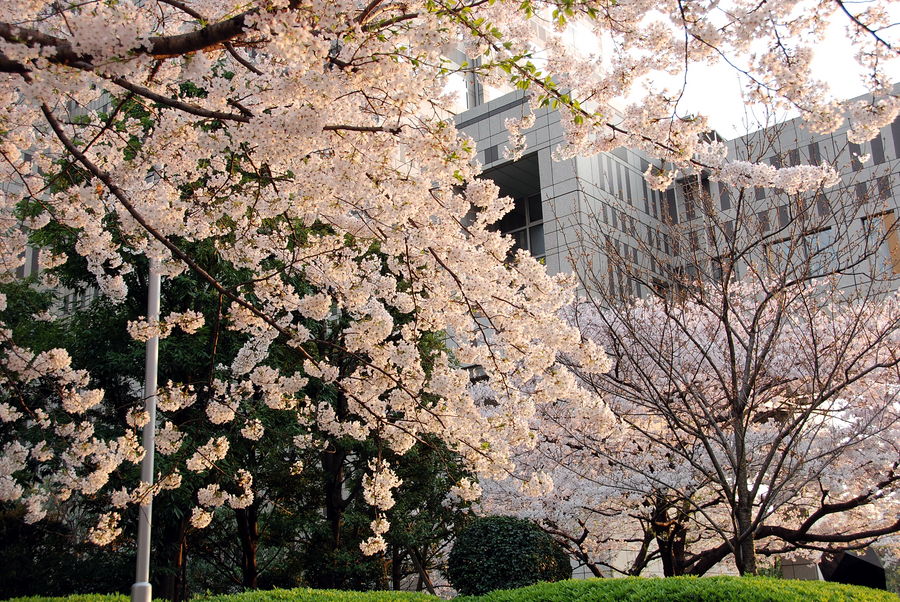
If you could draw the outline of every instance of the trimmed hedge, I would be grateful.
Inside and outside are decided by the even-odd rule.
[[[457,602],[694,602],[898,602],[899,597],[887,591],[827,582],[792,580],[758,577],[689,577],[651,578],[629,577],[631,578],[571,580],[555,583],[541,583],[520,589],[496,591],[480,596],[455,598]]]
[[[510,516],[489,516],[477,519],[459,533],[448,558],[447,574],[453,587],[462,594],[477,595],[492,591],[522,587],[541,582],[554,582],[572,578],[572,568],[570,559],[559,544],[532,522]]]
[[[861,587],[833,583],[753,577],[682,577],[661,579],[636,577],[632,578],[609,579],[571,580],[552,583],[541,583],[520,589],[495,591],[481,596],[458,597],[455,602],[717,602],[899,602],[900,598],[892,593]],[[232,595],[193,597],[192,602],[439,602],[438,598],[426,594],[388,591],[384,592],[356,592],[299,588],[291,590],[264,590]],[[37,597],[15,598],[9,602],[129,602],[129,597],[122,595],[74,595],[64,598]]]
[[[440,599],[430,595],[416,592],[378,591],[365,592],[334,590],[318,590],[307,588],[297,588],[289,590],[279,589],[254,591],[230,595],[203,595],[191,597],[191,602],[280,602],[285,601],[298,602],[435,602]],[[29,597],[13,598],[7,602],[130,602],[130,597],[123,595],[107,595],[91,594],[89,595],[75,595],[63,598],[41,597]],[[154,602],[165,602],[167,601],[154,598]]]

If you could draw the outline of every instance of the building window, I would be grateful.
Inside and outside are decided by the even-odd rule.
[[[885,162],[884,144],[879,133],[870,141],[872,158],[875,165],[877,165]]]
[[[781,274],[791,277],[801,274],[823,274],[835,268],[837,259],[832,231],[830,227],[807,233],[798,238],[794,237],[780,240],[766,246],[766,253],[769,266],[774,273]]]
[[[718,257],[713,257],[711,260],[711,276],[714,282],[721,282],[724,276],[724,272],[725,262],[727,258],[724,256],[720,256]]]
[[[890,176],[886,175],[882,175],[877,180],[877,185],[879,194],[879,198],[882,200],[888,199],[891,195],[891,187]]]
[[[851,158],[851,164],[853,171],[860,171],[863,166],[858,157],[863,154],[860,145],[852,142],[848,144]]]
[[[818,192],[815,199],[816,205],[817,210],[820,217],[825,217],[831,215],[831,210],[830,203],[827,197],[822,193]]]
[[[624,171],[625,187],[626,189],[627,201],[630,205],[634,205],[633,198],[631,182],[631,174],[627,166]]]
[[[779,228],[783,228],[787,227],[790,221],[789,210],[788,205],[783,205],[778,207],[777,208],[777,212]]]
[[[898,238],[896,218],[893,210],[863,218],[863,227],[867,240],[866,251],[870,254],[877,273],[893,275],[900,274],[900,236]]]
[[[685,214],[686,220],[692,220],[696,218],[696,213],[695,208],[700,196],[699,183],[695,178],[687,178],[681,182],[681,187],[684,199]]]
[[[855,187],[857,199],[860,204],[865,203],[868,199],[868,191],[866,182],[858,182]]]
[[[511,236],[515,240],[513,250],[522,249],[529,251],[535,258],[542,258],[545,254],[544,226],[543,222],[541,197],[539,193],[525,198],[514,198],[514,206],[512,211],[506,215],[498,224],[498,229],[504,234]]]
[[[665,193],[666,199],[666,204],[663,217],[663,221],[668,224],[678,224],[678,215],[677,211],[675,190],[673,188],[669,188]]]
[[[648,189],[646,181],[642,179],[643,202],[644,204],[644,213],[649,216],[651,212],[650,209],[648,196]]]
[[[693,253],[697,252],[700,248],[699,241],[698,231],[690,231],[688,235],[690,250]]]
[[[895,157],[900,158],[900,117],[891,124],[891,129],[893,138],[893,142],[895,153]]]
[[[725,185],[720,183],[719,186],[720,206],[722,211],[726,211],[731,209],[730,192],[729,188]]]
[[[816,165],[820,165],[821,161],[821,156],[819,147],[818,142],[814,142],[808,145],[809,159],[811,164]]]
[[[758,222],[759,230],[762,233],[768,232],[770,229],[770,222],[768,209],[757,213],[757,218]]]

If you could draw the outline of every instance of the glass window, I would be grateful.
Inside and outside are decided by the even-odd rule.
[[[512,237],[514,241],[514,250],[519,249],[527,250],[535,257],[539,258],[544,256],[546,252],[544,235],[543,216],[541,197],[539,193],[525,198],[518,198],[514,200],[514,209],[498,223],[498,227],[501,232]],[[604,205],[604,218],[606,213]]]
[[[884,145],[879,133],[870,141],[871,147],[871,152],[873,161],[876,165],[884,163],[885,159]]]
[[[540,257],[545,255],[545,250],[544,227],[542,222],[538,224],[530,227],[528,231],[530,250],[533,256]]]
[[[814,165],[819,165],[821,162],[821,156],[819,147],[818,142],[814,142],[808,145],[809,157],[810,163]]]
[[[867,186],[866,182],[858,182],[855,187],[857,199],[859,203],[865,203],[868,199],[868,193]]]
[[[541,221],[542,219],[542,203],[540,194],[535,194],[528,198],[528,222]]]
[[[779,227],[783,228],[787,226],[790,220],[788,206],[786,205],[782,205],[777,208],[778,219]]]
[[[831,214],[830,200],[821,192],[816,194],[816,205],[818,213],[820,217],[825,217]]]
[[[881,274],[895,275],[900,273],[900,239],[897,232],[896,216],[892,210],[882,214],[868,217],[863,219],[864,232],[867,238],[867,252],[871,253],[871,259],[877,272]]]
[[[678,216],[676,204],[675,190],[671,188],[666,191],[666,213],[664,217],[664,222],[671,224],[678,224]]]
[[[768,210],[757,212],[757,216],[759,227],[760,232],[768,232],[770,228],[769,214]]]
[[[900,158],[900,117],[891,124],[891,128],[895,153],[895,157]]]
[[[720,183],[719,188],[720,204],[721,210],[726,211],[731,209],[730,191],[726,185]]]
[[[891,189],[890,176],[886,175],[878,177],[877,182],[878,190],[879,194],[879,198],[883,200],[889,198],[891,195]]]
[[[631,176],[630,171],[626,168],[624,171],[624,175],[626,191],[627,201],[630,205],[634,205],[631,183]]]
[[[861,148],[858,144],[850,142],[848,145],[851,159],[851,164],[853,171],[857,171],[861,170],[863,166],[858,157],[862,154]]]
[[[648,189],[646,181],[642,179],[643,202],[644,204],[644,213],[648,215],[650,214],[649,202],[648,197]]]
[[[822,274],[835,268],[837,261],[831,227],[806,234],[799,238],[789,238],[767,245],[767,258],[771,271],[791,277],[803,274]]]

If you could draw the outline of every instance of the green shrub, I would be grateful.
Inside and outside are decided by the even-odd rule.
[[[373,591],[365,592],[334,590],[318,590],[306,588],[298,588],[289,590],[274,590],[247,592],[242,594],[198,597],[191,598],[191,602],[276,602],[280,601],[301,602],[429,602],[438,602],[438,599],[431,595],[413,592],[385,591]]]
[[[197,596],[191,598],[191,602],[365,602],[440,602],[439,598],[426,594],[413,592],[379,591],[364,592],[333,590],[317,590],[306,588],[298,588],[289,590],[279,589],[254,591],[231,595]],[[64,598],[35,597],[15,598],[7,602],[129,602],[129,597],[120,595],[77,595]],[[153,602],[166,602],[160,599]]]
[[[454,602],[815,602],[899,602],[900,598],[889,592],[861,587],[833,583],[754,577],[714,577],[638,578],[571,580],[554,583],[541,583],[520,589],[496,591],[480,596],[458,597]],[[441,602],[438,598],[426,594],[388,591],[359,592],[301,588],[289,590],[261,590],[233,595],[193,597],[191,602]],[[74,595],[64,598],[35,597],[15,598],[9,602],[128,602],[128,597],[120,595]]]
[[[815,581],[788,580],[760,577],[694,577],[648,578],[633,577],[612,579],[570,580],[557,583],[543,583],[515,590],[495,591],[485,595],[457,598],[455,602],[687,602],[897,602],[900,598],[889,592],[862,587]]]
[[[495,516],[478,519],[459,534],[448,559],[448,575],[451,583],[461,594],[476,595],[500,589],[510,589],[529,585],[541,581],[552,582],[570,578],[572,574],[570,560],[562,548],[535,525],[528,521],[511,517]]]

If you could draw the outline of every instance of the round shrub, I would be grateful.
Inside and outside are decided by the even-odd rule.
[[[534,524],[528,521],[512,517],[495,516],[477,519],[459,534],[448,559],[448,576],[453,587],[463,595],[480,595],[493,590],[518,588],[542,581],[552,582],[571,578],[572,570],[569,558],[561,546]]]

